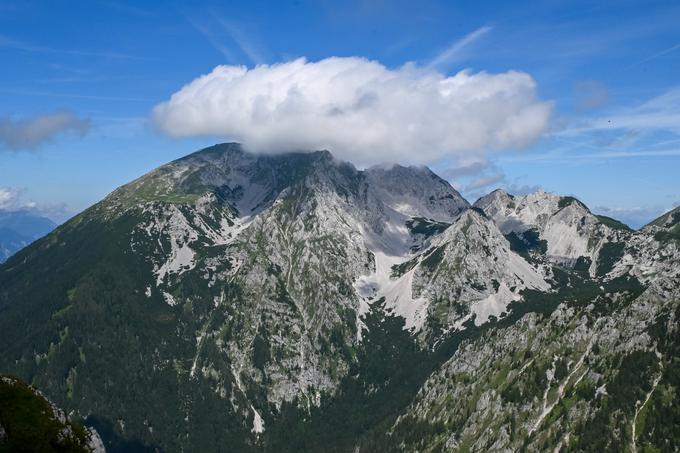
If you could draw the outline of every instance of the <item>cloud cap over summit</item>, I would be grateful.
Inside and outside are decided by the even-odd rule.
[[[340,158],[363,164],[391,161],[426,164],[445,157],[525,146],[538,138],[548,125],[552,103],[539,100],[536,94],[536,83],[530,75],[515,70],[497,74],[463,71],[449,77],[431,69],[424,69],[408,64],[396,69],[389,69],[378,62],[356,57],[333,57],[310,63],[302,58],[274,65],[260,65],[250,69],[244,66],[218,66],[210,73],[197,78],[178,91],[167,101],[156,106],[153,114],[156,126],[172,137],[215,135],[241,141],[250,151],[265,152],[329,148]]]

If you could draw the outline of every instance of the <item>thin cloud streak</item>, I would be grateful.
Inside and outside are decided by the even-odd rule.
[[[675,51],[680,49],[680,43],[675,45],[661,51],[643,59],[627,67],[626,69],[629,69],[644,63],[651,61],[667,54]]]
[[[0,47],[3,47],[28,52],[54,54],[61,54],[77,56],[89,56],[105,58],[128,59],[145,60],[146,58],[139,57],[127,54],[112,52],[104,52],[88,51],[73,49],[61,49],[35,45],[11,39],[4,36],[0,35]]]
[[[599,131],[630,130],[645,130],[654,131],[665,130],[674,133],[680,133],[680,86],[676,86],[655,97],[637,106],[612,111],[608,114],[593,118],[587,119],[571,127],[567,127],[552,133],[553,137],[574,136]]]
[[[61,98],[94,100],[136,102],[145,102],[156,101],[153,99],[148,98],[126,97],[118,97],[106,96],[88,95],[61,93],[27,90],[14,90],[0,89],[0,93],[18,95],[39,96]]]
[[[219,19],[219,22],[223,28],[242,52],[244,54],[256,65],[262,64],[266,62],[257,46],[253,43],[239,27],[232,23],[223,19]]]
[[[545,162],[560,161],[571,161],[601,159],[636,158],[637,157],[671,157],[680,156],[680,149],[674,149],[670,150],[642,151],[609,151],[594,153],[585,153],[574,154],[554,153],[535,155],[498,157],[498,160],[510,162],[536,162],[541,161]]]
[[[208,28],[186,14],[183,14],[184,17],[191,26],[200,34],[204,37],[213,48],[223,55],[227,62],[233,64],[238,62],[238,60],[230,49],[222,44]]]
[[[191,26],[193,28],[206,39],[213,48],[223,55],[228,63],[235,64],[242,64],[244,59],[240,56],[245,56],[251,63],[258,65],[266,63],[266,61],[261,50],[243,30],[240,26],[222,18],[218,17],[216,13],[211,13],[212,20],[207,22],[198,20],[187,13],[180,12]],[[231,45],[226,45],[224,41],[231,42]]]
[[[430,62],[427,66],[429,68],[436,68],[446,64],[449,64],[458,59],[462,50],[485,35],[492,30],[492,26],[483,26],[466,35],[453,43],[445,50],[439,54],[433,59]]]

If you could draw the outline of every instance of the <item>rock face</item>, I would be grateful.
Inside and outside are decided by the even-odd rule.
[[[657,446],[671,425],[662,421],[662,404],[677,397],[654,389],[672,388],[676,344],[664,337],[677,331],[676,307],[680,262],[673,215],[635,232],[612,219],[595,216],[578,200],[541,192],[518,198],[497,190],[471,206],[446,182],[426,168],[394,166],[359,170],[324,151],[268,156],[247,154],[236,143],[211,147],[161,167],[123,187],[12,258],[0,270],[0,370],[20,375],[102,434],[110,451],[154,447],[169,451],[219,451],[225,445],[236,451],[415,451],[571,448]],[[630,366],[648,367],[640,381],[627,382]],[[591,426],[618,436],[602,437],[586,431]],[[638,406],[620,403],[621,396],[641,398]]]
[[[616,241],[620,235],[625,237],[629,229],[624,225],[610,219],[596,216],[584,205],[573,197],[565,197],[540,191],[521,197],[515,197],[501,190],[497,190],[479,199],[474,206],[482,210],[494,220],[504,234],[512,235],[527,243],[534,241],[545,241],[545,253],[550,260],[563,265],[574,266],[579,258],[588,260],[592,265],[590,269],[593,274],[596,270],[596,264],[600,250],[604,244]]]
[[[428,323],[445,328],[444,332],[461,328],[466,321],[472,320],[477,327],[484,324],[492,317],[498,318],[507,312],[508,303],[522,299],[521,293],[527,289],[550,291],[550,284],[545,280],[548,276],[545,269],[533,267],[519,255],[515,253],[492,220],[476,210],[470,209],[465,212],[433,241],[432,246],[415,268],[414,292],[432,302],[428,315]]]
[[[97,431],[71,422],[63,412],[47,399],[37,390],[27,385],[17,378],[9,376],[0,376],[0,451],[29,451],[60,452],[105,453],[104,445]]]

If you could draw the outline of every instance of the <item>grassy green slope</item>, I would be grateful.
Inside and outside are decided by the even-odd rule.
[[[168,306],[159,294],[147,299],[143,289],[154,280],[144,252],[131,253],[129,243],[129,232],[140,220],[132,211],[112,221],[99,222],[92,212],[86,212],[13,257],[0,271],[0,370],[17,374],[42,390],[61,407],[79,412],[100,426],[115,426],[119,419],[129,420],[127,430],[119,427],[113,431],[144,446],[162,444],[164,449],[175,450],[187,445],[204,447],[209,450],[219,444],[231,444],[243,451],[247,450],[245,429],[233,414],[229,406],[219,404],[210,385],[202,380],[191,380],[185,371],[194,353],[195,339],[182,333],[193,329],[194,314]],[[205,286],[189,280],[177,291],[204,292],[202,299],[211,302],[212,296]]]

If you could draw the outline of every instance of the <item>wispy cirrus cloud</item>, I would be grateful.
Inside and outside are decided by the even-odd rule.
[[[192,27],[196,31],[205,38],[208,43],[216,50],[223,55],[227,62],[232,63],[237,63],[238,61],[237,57],[233,51],[221,41],[219,37],[209,26],[186,14],[184,16],[187,21]]]
[[[600,118],[592,123],[594,128],[641,129],[653,129],[657,130],[664,129],[672,131],[676,133],[680,133],[680,86],[677,86],[635,107],[627,109],[623,109],[610,118]]]
[[[625,107],[611,110],[594,117],[580,119],[555,132],[555,135],[571,136],[596,131],[631,130],[666,130],[676,134],[680,134],[680,86],[676,86],[636,106]]]
[[[482,26],[450,44],[449,47],[437,55],[428,63],[427,67],[432,68],[439,68],[451,64],[461,57],[463,50],[470,45],[481,38],[492,30],[492,26]]]
[[[595,160],[666,157],[680,156],[680,150],[677,146],[680,141],[680,86],[676,86],[635,105],[612,107],[605,109],[599,109],[593,114],[583,114],[577,117],[558,117],[553,121],[552,130],[544,136],[551,141],[553,146],[540,153],[498,157],[504,161],[581,161],[586,162]],[[603,93],[597,93],[599,89],[595,88],[595,97],[604,97]],[[598,104],[600,100],[591,98],[587,100]]]
[[[134,102],[148,102],[154,99],[149,98],[118,96],[93,95],[74,93],[64,93],[48,91],[29,90],[19,89],[0,89],[0,93],[25,96],[52,97],[56,98],[77,99],[100,101],[111,101]]]
[[[57,54],[77,56],[95,57],[119,59],[143,59],[140,57],[124,53],[105,51],[95,51],[76,49],[65,49],[33,44],[14,39],[0,35],[0,47],[4,47],[27,52],[51,54]]]
[[[68,111],[56,111],[48,113],[37,114],[32,116],[19,118],[11,116],[0,117],[0,150],[10,150],[14,151],[34,149],[60,135],[67,133],[74,133],[82,136],[86,134],[90,128],[90,119],[81,118]]]
[[[660,51],[638,61],[634,63],[625,69],[629,69],[634,67],[648,62],[664,56],[673,52],[680,50],[680,43],[664,49]]]
[[[199,19],[193,14],[183,13],[185,18],[191,26],[205,38],[212,47],[223,55],[228,63],[236,64],[244,62],[244,58],[250,63],[257,65],[262,64],[266,62],[266,52],[246,30],[242,24],[238,24],[232,21],[224,19],[217,14],[213,13],[207,18]]]
[[[562,149],[541,153],[536,153],[521,155],[501,156],[497,159],[501,161],[524,162],[536,162],[540,161],[547,162],[571,162],[580,161],[584,162],[596,160],[611,159],[640,158],[663,157],[675,157],[680,156],[680,149],[650,150],[624,151],[618,151],[606,150],[587,152],[575,152],[574,149]]]
[[[242,27],[235,23],[222,19],[218,20],[222,27],[243,54],[245,54],[250,61],[255,64],[262,64],[266,62],[263,52],[255,42],[245,31]]]

